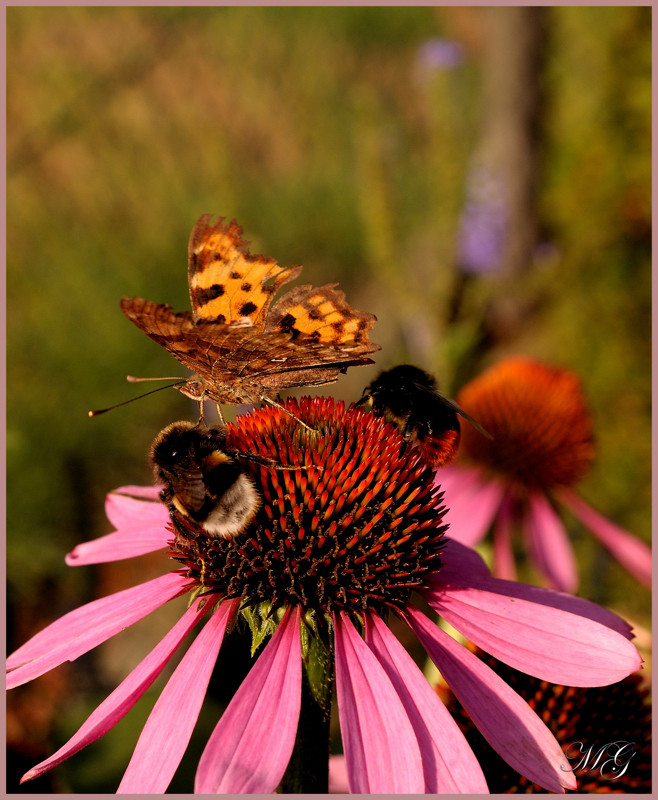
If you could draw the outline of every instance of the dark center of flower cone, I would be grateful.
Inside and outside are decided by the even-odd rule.
[[[318,432],[313,434],[280,410],[267,407],[243,416],[229,426],[228,447],[272,458],[282,465],[300,465],[301,469],[279,470],[244,461],[244,471],[251,475],[264,503],[250,527],[233,539],[212,538],[181,520],[175,520],[177,535],[171,547],[172,555],[186,566],[188,575],[208,590],[245,599],[250,604],[271,603],[273,608],[291,605],[326,613],[341,609],[358,613],[368,608],[404,607],[412,590],[427,585],[427,577],[440,567],[440,547],[444,532],[442,494],[434,485],[434,472],[423,464],[416,449],[404,441],[395,427],[361,409],[348,410],[328,397],[286,401],[286,407]]]
[[[523,358],[509,358],[488,370],[465,386],[456,397],[461,408],[475,418],[493,437],[490,441],[468,425],[462,425],[461,456],[479,462],[494,472],[502,473],[522,485],[544,488],[573,485],[586,473],[594,456],[594,443],[592,419],[586,405],[578,377],[570,372]]]

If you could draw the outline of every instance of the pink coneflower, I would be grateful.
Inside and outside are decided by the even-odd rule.
[[[193,627],[200,629],[162,691],[146,723],[118,792],[164,793],[190,740],[224,634],[237,616],[246,617],[257,641],[268,641],[217,724],[199,761],[194,788],[197,793],[259,793],[327,790],[328,712],[334,676],[350,792],[359,793],[479,793],[488,790],[479,764],[452,717],[385,622],[395,614],[411,628],[490,744],[513,768],[553,793],[576,787],[556,739],[527,704],[475,656],[440,629],[412,600],[413,592],[471,640],[513,666],[549,681],[578,685],[599,685],[617,681],[638,669],[640,660],[625,622],[594,604],[550,591],[493,579],[475,552],[445,537],[441,492],[434,486],[434,474],[394,427],[360,409],[345,411],[343,404],[323,397],[286,403],[315,433],[279,411],[267,408],[239,418],[230,428],[229,445],[304,469],[276,470],[245,462],[262,496],[262,505],[249,528],[232,540],[208,537],[200,530],[173,527],[155,488],[125,487],[107,497],[107,514],[117,531],[77,547],[68,557],[68,564],[89,564],[136,556],[165,547],[176,561],[170,573],[73,610],[30,640],[8,658],[8,686],[14,687],[88,651],[178,595],[189,594],[190,605],[178,622],[57,753],[31,770],[24,779],[40,775],[96,739],[117,723],[146,691]]]
[[[531,561],[553,587],[563,591],[575,591],[578,584],[577,567],[565,528],[555,508],[556,502],[570,510],[602,543],[625,568],[647,586],[651,586],[651,550],[647,545],[591,508],[572,488],[587,471],[594,457],[593,423],[578,378],[574,373],[522,357],[510,357],[498,363],[464,386],[457,398],[459,405],[481,423],[494,437],[489,440],[463,425],[459,461],[440,471],[437,478],[445,492],[450,510],[445,520],[451,524],[451,535],[470,547],[480,542],[493,525],[493,572],[497,577],[515,579],[511,540],[516,523],[521,528]]]

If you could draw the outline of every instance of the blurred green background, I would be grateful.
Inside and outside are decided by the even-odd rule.
[[[9,649],[50,620],[79,603],[145,577],[140,567],[71,570],[62,558],[76,543],[110,532],[103,511],[104,494],[120,485],[152,482],[146,454],[156,432],[175,418],[195,419],[195,406],[171,389],[91,421],[86,411],[119,402],[139,393],[124,377],[183,374],[173,359],[123,318],[117,303],[123,293],[187,308],[186,247],[191,226],[204,211],[238,219],[253,251],[274,257],[283,265],[303,264],[305,283],[340,282],[353,306],[376,314],[377,367],[351,370],[326,392],[351,402],[380,369],[407,360],[436,372],[447,394],[504,354],[525,353],[574,369],[582,376],[597,426],[598,460],[580,489],[588,502],[648,542],[651,516],[650,457],[651,212],[650,207],[651,11],[648,7],[462,8],[8,8],[7,416]],[[649,595],[580,529],[574,528],[575,546],[582,563],[582,593],[648,626]],[[114,791],[141,723],[132,721],[125,746],[104,746],[103,775],[85,753],[62,767],[49,791]],[[24,747],[28,767],[75,730],[82,700],[62,709],[43,686],[48,700]],[[90,656],[85,687],[100,692],[115,681],[107,649],[102,663]],[[467,254],[468,237],[478,234],[480,260]],[[127,671],[116,652],[118,677]],[[501,240],[500,215],[509,223]]]

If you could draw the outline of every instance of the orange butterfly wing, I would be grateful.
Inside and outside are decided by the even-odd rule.
[[[205,214],[196,223],[191,234],[188,247],[188,280],[193,313],[195,321],[212,321],[222,324],[238,324],[262,330],[270,303],[278,288],[298,276],[302,267],[281,268],[274,259],[258,255],[251,256],[241,236],[242,230],[235,220],[227,224],[221,217],[211,225],[211,214]]]

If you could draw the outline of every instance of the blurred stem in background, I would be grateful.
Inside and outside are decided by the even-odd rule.
[[[542,73],[546,26],[545,10],[540,7],[483,8],[486,30],[482,58],[482,106],[479,138],[471,157],[466,183],[466,197],[458,233],[459,247],[456,260],[464,277],[453,300],[452,328],[461,334],[453,352],[453,375],[461,386],[479,368],[490,351],[514,338],[536,308],[537,292],[523,290],[531,284],[539,233],[537,180],[540,169],[541,143],[540,115],[542,96]]]
[[[505,282],[517,279],[531,268],[538,239],[537,179],[539,171],[540,136],[541,82],[545,34],[545,9],[538,7],[486,8],[490,33],[483,63],[483,113],[481,150],[483,160],[500,171],[501,193],[507,208],[506,236],[499,266],[502,276],[498,291],[503,296],[506,292]]]

